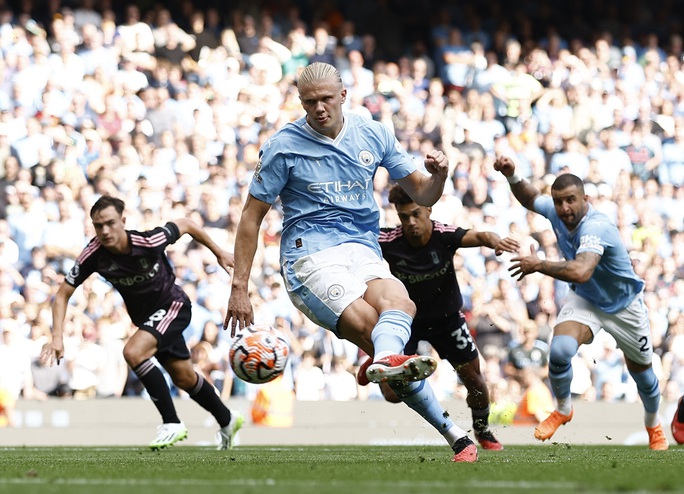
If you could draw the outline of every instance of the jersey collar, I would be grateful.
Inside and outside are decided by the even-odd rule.
[[[346,114],[343,114],[343,126],[338,134],[335,139],[333,139],[320,133],[308,124],[306,117],[304,117],[304,123],[303,127],[306,132],[316,139],[337,146],[343,138],[346,133],[348,128],[349,120]]]

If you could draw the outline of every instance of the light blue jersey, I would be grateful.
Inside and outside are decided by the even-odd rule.
[[[373,179],[378,166],[386,167],[392,180],[404,178],[417,170],[417,166],[387,127],[381,123],[352,114],[345,114],[343,128],[334,140],[317,132],[307,124],[305,116],[286,125],[272,136],[260,149],[259,161],[250,186],[250,194],[261,201],[271,204],[280,196],[284,212],[281,246],[281,262],[290,261],[348,242],[360,243],[370,247],[382,257],[377,239],[379,231],[379,210],[373,195]]]
[[[541,195],[534,202],[535,211],[549,219],[556,235],[559,247],[565,258],[573,261],[578,253],[585,252],[592,252],[599,254],[601,258],[590,279],[585,283],[573,285],[573,289],[580,296],[608,314],[614,314],[627,307],[642,290],[645,284],[635,273],[628,254],[617,228],[604,213],[596,211],[590,203],[588,211],[574,230],[569,231],[556,213],[552,197]]]

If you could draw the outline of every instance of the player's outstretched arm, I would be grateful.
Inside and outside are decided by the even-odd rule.
[[[504,252],[516,253],[519,252],[521,246],[519,242],[513,238],[507,237],[503,239],[497,234],[493,232],[476,231],[471,229],[464,236],[462,240],[462,247],[476,247],[485,246],[495,250],[495,255],[499,256]]]
[[[416,204],[423,206],[431,206],[437,202],[442,195],[445,183],[449,170],[449,166],[447,158],[441,151],[433,150],[426,155],[425,162],[425,166],[430,174],[429,176],[417,171],[399,180],[399,183]]]
[[[493,166],[495,170],[504,175],[509,183],[512,192],[520,203],[529,210],[534,211],[534,201],[541,193],[536,187],[525,180],[515,172],[515,164],[512,159],[506,156],[499,156],[496,160]]]
[[[219,264],[226,271],[234,265],[234,256],[230,253],[217,245],[203,228],[191,219],[187,218],[181,218],[173,221],[178,228],[181,235],[186,233],[192,236],[194,240],[208,248],[216,257]]]
[[[51,366],[55,363],[58,365],[64,354],[63,336],[64,332],[64,323],[69,300],[75,291],[74,287],[63,281],[52,303],[52,336],[51,341],[43,345],[40,356],[40,360],[43,365]]]
[[[601,258],[601,255],[591,252],[582,252],[578,254],[574,260],[551,261],[540,259],[537,255],[534,246],[530,246],[530,255],[524,256],[520,256],[510,259],[513,263],[509,269],[511,276],[520,280],[530,273],[538,272],[562,281],[579,284],[587,282],[591,277]]]
[[[236,235],[233,277],[230,297],[228,303],[228,308],[224,323],[224,329],[231,328],[231,336],[235,336],[237,327],[246,327],[254,322],[254,316],[248,292],[248,288],[251,270],[258,243],[258,238],[260,226],[271,205],[257,199],[251,195],[249,195],[243,209]]]

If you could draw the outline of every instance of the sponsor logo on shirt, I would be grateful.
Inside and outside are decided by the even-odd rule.
[[[363,200],[367,195],[367,190],[372,189],[372,178],[367,178],[361,181],[357,180],[337,181],[319,182],[308,184],[307,189],[314,194],[320,194],[328,196],[324,198],[324,202],[333,203],[339,203]]]
[[[421,274],[410,274],[397,271],[392,273],[396,278],[403,282],[410,284],[418,283],[431,280],[445,276],[449,271],[451,260],[448,260],[441,268],[435,271],[429,273]]]
[[[106,278],[115,286],[132,286],[140,283],[144,283],[155,277],[158,273],[160,269],[160,263],[155,263],[151,270],[145,273],[119,278]]]

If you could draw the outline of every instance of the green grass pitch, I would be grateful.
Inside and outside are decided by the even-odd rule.
[[[147,448],[101,447],[26,447],[0,448],[0,494],[55,493],[84,494],[136,493],[155,494],[203,494],[207,493],[302,494],[340,493],[365,494],[511,493],[621,493],[684,492],[684,447],[672,447],[667,452],[653,452],[644,446],[592,446],[561,444],[546,444],[531,446],[507,446],[503,452],[480,451],[480,460],[475,464],[451,464],[449,448],[438,446],[365,446],[237,447],[231,451],[215,451],[210,448],[180,445],[157,452],[150,452]]]

